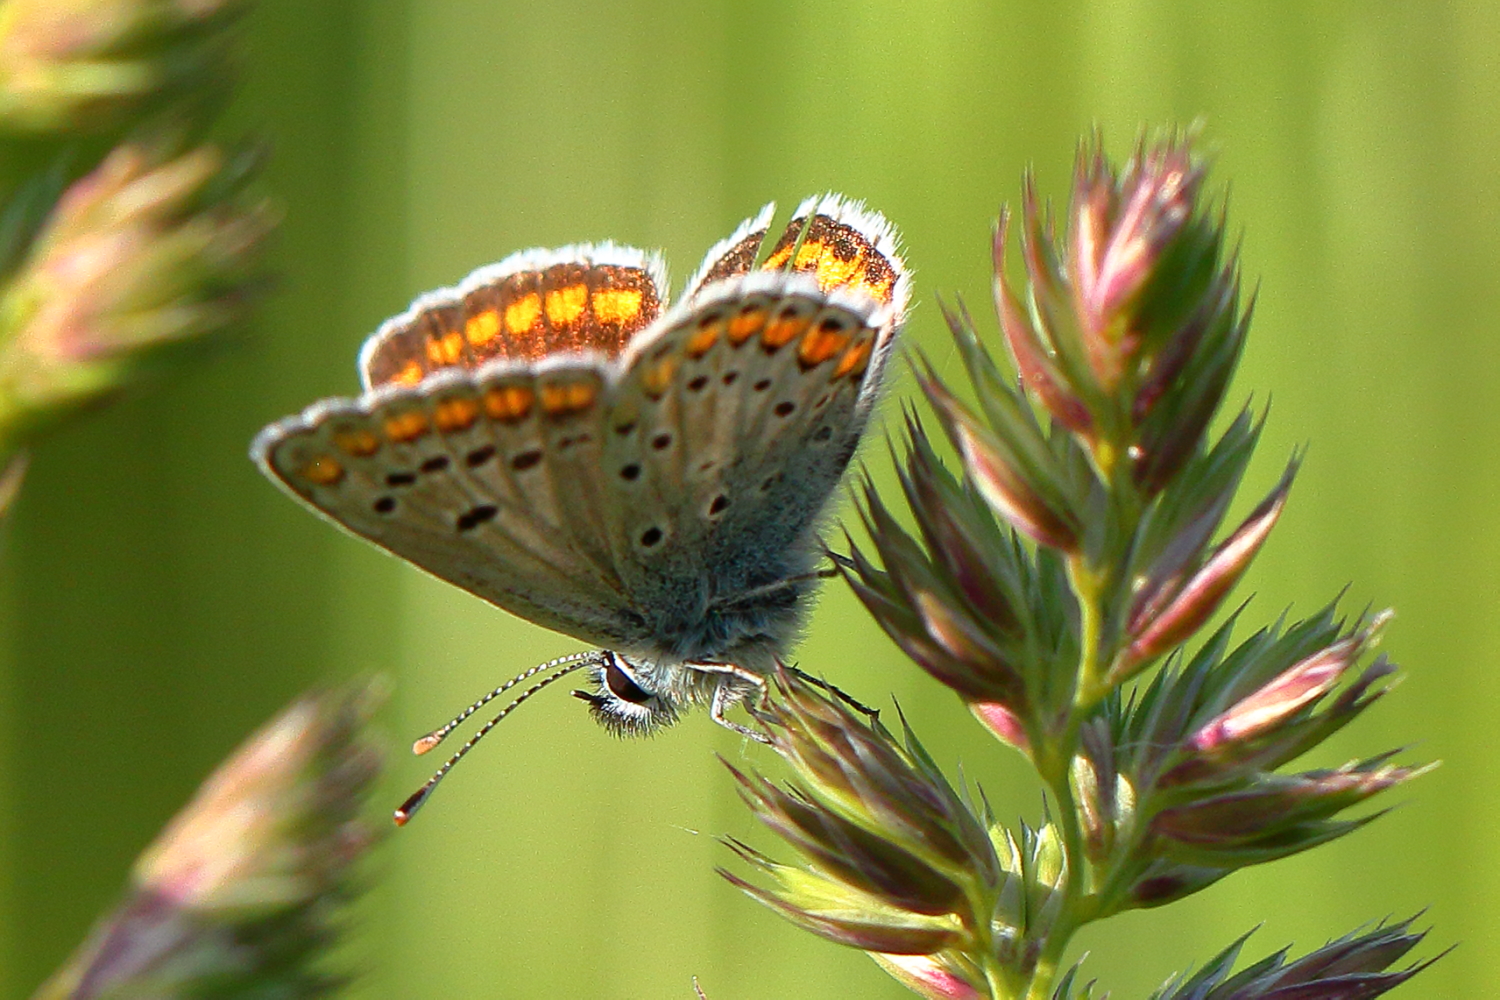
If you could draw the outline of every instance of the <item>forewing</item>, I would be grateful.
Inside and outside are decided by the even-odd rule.
[[[456,287],[421,295],[406,312],[385,322],[361,349],[360,368],[366,390],[390,384],[414,385],[435,371],[450,368],[474,369],[495,359],[538,360],[563,352],[593,351],[610,358],[619,355],[632,338],[661,316],[666,292],[665,270],[659,258],[631,248],[608,244],[524,251],[473,272]]]
[[[430,376],[417,390],[394,386],[355,400],[329,400],[263,430],[253,446],[253,456],[271,479],[330,520],[424,569],[522,617],[596,644],[629,648],[641,642],[643,624],[634,612],[603,527],[609,499],[599,489],[610,367],[602,358],[569,358],[537,366],[499,363],[473,373],[457,370]]]

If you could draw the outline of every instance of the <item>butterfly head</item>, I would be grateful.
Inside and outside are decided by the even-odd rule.
[[[678,704],[668,692],[660,688],[648,675],[646,663],[633,663],[621,654],[605,650],[590,668],[590,690],[576,690],[572,693],[589,705],[590,713],[597,722],[613,734],[624,736],[645,736],[674,723],[678,717]]]

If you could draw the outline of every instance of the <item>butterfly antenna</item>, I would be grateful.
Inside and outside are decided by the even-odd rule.
[[[483,707],[517,685],[526,681],[537,674],[566,664],[598,659],[597,652],[585,652],[562,657],[536,665],[506,682],[475,702],[446,724],[428,733],[413,743],[412,752],[416,755],[423,755],[438,746],[458,727]]]
[[[440,782],[475,745],[509,714],[528,699],[556,681],[585,666],[598,662],[599,658],[597,652],[564,657],[529,669],[477,702],[447,725],[414,744],[414,751],[420,754],[434,747],[455,727],[484,705],[508,689],[551,667],[558,668],[520,693],[495,716],[483,726],[440,766],[428,781],[405,801],[394,813],[394,823],[403,827],[430,796]]]

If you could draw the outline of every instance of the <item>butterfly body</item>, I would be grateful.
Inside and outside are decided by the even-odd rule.
[[[660,260],[613,244],[525,252],[477,272],[456,288],[425,295],[369,338],[360,356],[366,391],[358,398],[325,400],[260,432],[251,452],[269,478],[334,523],[507,610],[607,650],[587,661],[597,692],[587,697],[601,721],[620,731],[645,731],[671,721],[687,706],[713,704],[716,718],[773,668],[797,635],[817,574],[820,520],[866,424],[908,295],[908,279],[884,221],[839,198],[806,202],[761,267],[755,264],[770,219],[769,208],[711,251],[680,304],[668,309]]]

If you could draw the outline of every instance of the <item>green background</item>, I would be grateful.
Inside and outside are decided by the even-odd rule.
[[[1386,649],[1409,670],[1405,684],[1321,756],[1333,762],[1399,745],[1445,766],[1391,799],[1403,808],[1333,847],[1236,877],[1183,904],[1115,920],[1084,935],[1088,971],[1121,998],[1135,997],[1259,923],[1249,954],[1314,947],[1367,921],[1429,907],[1430,953],[1463,943],[1399,997],[1492,996],[1500,910],[1495,828],[1500,441],[1500,302],[1500,7],[1490,2],[1010,2],[542,3],[265,0],[253,16],[237,125],[275,139],[268,183],[287,211],[274,256],[282,284],[257,330],[213,365],[75,424],[42,447],[5,537],[0,691],[0,981],[6,996],[25,997],[114,898],[130,860],[240,737],[310,682],[368,671],[391,671],[392,805],[429,772],[398,749],[499,680],[576,644],[498,612],[331,529],[274,491],[244,457],[257,428],[322,396],[355,391],[354,356],[363,335],[417,294],[519,248],[604,238],[665,250],[680,281],[708,246],[761,205],[831,189],[866,199],[902,227],[918,285],[910,338],[954,369],[932,298],[961,292],[985,316],[988,227],[1030,163],[1048,194],[1065,192],[1076,140],[1096,124],[1119,156],[1142,127],[1202,118],[1259,308],[1235,394],[1274,404],[1247,495],[1267,489],[1294,447],[1312,446],[1288,510],[1245,585],[1253,622],[1313,610],[1347,585],[1346,608],[1396,607]],[[771,764],[700,714],[651,742],[615,742],[559,691],[508,721],[379,860],[352,952],[372,966],[362,993],[372,997],[685,997],[695,973],[712,999],[906,996],[865,958],[803,934],[739,895],[711,872],[730,858],[711,835],[730,831],[785,856],[749,824],[712,752]],[[800,659],[866,700],[898,699],[938,759],[981,781],[1002,816],[1039,817],[1038,788],[968,720],[952,696],[899,657],[838,584],[827,588]]]

